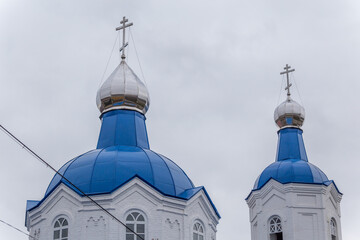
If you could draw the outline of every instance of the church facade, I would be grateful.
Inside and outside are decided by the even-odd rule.
[[[181,168],[171,160],[151,150],[149,144],[145,121],[145,115],[149,107],[149,94],[147,88],[126,63],[124,49],[127,45],[124,40],[122,50],[122,61],[99,89],[97,95],[97,104],[100,111],[102,124],[96,149],[87,152],[69,161],[59,170],[50,183],[43,199],[39,201],[27,201],[26,226],[31,236],[38,240],[142,240],[177,240],[190,239],[199,240],[216,240],[216,229],[220,216],[204,187],[195,187],[191,180]],[[123,30],[123,36],[125,40],[125,28],[132,25],[124,18],[122,24],[117,30]]]

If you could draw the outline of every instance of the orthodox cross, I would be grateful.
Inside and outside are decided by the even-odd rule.
[[[127,21],[128,23],[128,18],[127,20],[125,16],[124,16],[122,21],[119,23],[123,25],[121,26],[116,28],[116,31],[123,30],[123,42],[122,46],[119,51],[123,52],[122,53],[121,58],[124,59],[125,59],[125,55],[124,51],[125,47],[129,44],[127,43],[125,43],[125,30],[128,26],[129,27],[133,25],[133,23],[130,23],[126,24]]]
[[[287,89],[287,96],[290,96],[290,88],[292,85],[289,81],[289,74],[290,72],[294,72],[296,70],[294,69],[289,69],[292,67],[287,64],[286,65],[284,68],[285,71],[280,73],[280,75],[286,74],[287,76],[287,85],[285,89],[286,91]]]

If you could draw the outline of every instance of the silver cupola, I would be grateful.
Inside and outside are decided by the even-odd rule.
[[[135,110],[143,114],[147,112],[149,105],[150,100],[148,91],[145,85],[127,64],[125,61],[125,57],[124,50],[128,43],[125,43],[125,28],[129,27],[133,25],[132,23],[126,24],[128,20],[124,17],[121,22],[122,26],[115,29],[118,30],[123,30],[123,44],[120,50],[122,53],[121,57],[122,59],[120,63],[98,90],[96,99],[97,105],[101,113],[104,113],[112,110],[119,109]]]
[[[280,128],[291,127],[295,127],[299,128],[303,125],[305,118],[305,109],[300,104],[293,100],[290,96],[290,88],[292,85],[289,81],[289,73],[295,71],[295,69],[289,69],[291,68],[288,64],[287,66],[286,64],[285,71],[280,73],[281,74],[286,74],[287,76],[287,85],[285,89],[286,91],[287,89],[287,99],[276,108],[274,112],[274,118],[275,122]]]
[[[96,98],[97,105],[101,113],[116,109],[120,109],[135,110],[145,115],[149,107],[149,94],[147,89],[143,82],[142,82],[127,64],[124,59],[121,62],[112,73],[99,89],[97,93],[97,100]]]
[[[305,117],[305,110],[300,104],[295,101],[290,98],[292,97],[287,97],[287,99],[276,108],[274,112],[274,118],[275,122],[280,128],[289,127],[296,127],[300,128],[303,124]]]

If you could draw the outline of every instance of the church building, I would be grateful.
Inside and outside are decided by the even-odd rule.
[[[148,90],[146,86],[127,64],[124,50],[128,44],[125,40],[125,29],[133,25],[124,17],[118,30],[122,30],[123,36],[121,62],[98,90],[96,100],[97,106],[100,111],[101,127],[96,149],[87,152],[65,163],[58,171],[50,182],[43,198],[38,201],[29,200],[27,203],[25,224],[32,239],[41,240],[215,240],[220,215],[204,187],[196,187],[183,170],[172,160],[150,149],[145,121],[150,102]],[[278,142],[275,162],[266,167],[256,180],[251,192],[246,199],[249,209],[251,229],[251,240],[342,240],[340,203],[343,195],[334,183],[320,169],[308,161],[301,129],[305,118],[305,109],[291,98],[289,73],[295,71],[287,64],[283,73],[287,78],[287,99],[275,109],[274,120],[278,127]],[[234,234],[233,239],[238,239]]]
[[[203,186],[195,187],[191,180],[177,164],[168,158],[151,150],[149,144],[145,121],[145,115],[149,108],[150,100],[148,90],[144,84],[127,64],[124,49],[127,45],[125,41],[125,29],[133,24],[124,17],[121,22],[122,26],[115,29],[123,31],[122,59],[120,63],[98,90],[96,101],[100,112],[101,128],[96,149],[87,152],[65,163],[51,181],[41,201],[27,201],[26,226],[31,236],[38,240],[183,240],[216,240],[216,228],[221,216]]]
[[[275,122],[280,129],[278,132],[278,141],[277,152],[275,162],[269,165],[260,175],[257,179],[250,194],[246,199],[250,212],[251,236],[251,240],[341,240],[340,203],[342,194],[336,186],[334,181],[328,179],[326,175],[317,167],[309,162],[306,152],[301,129],[305,118],[305,111],[303,107],[291,98],[290,90],[289,73],[295,71],[286,64],[285,71],[280,74],[287,74],[287,99],[276,108],[274,114],[274,118]]]

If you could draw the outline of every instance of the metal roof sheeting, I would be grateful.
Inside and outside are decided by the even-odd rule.
[[[138,176],[165,195],[179,197],[185,190],[194,188],[194,185],[181,168],[169,159],[150,150],[141,148],[136,146],[119,146],[112,146],[102,149],[96,149],[82,155],[72,160],[63,166],[59,171],[70,181],[85,193],[91,195],[109,193],[115,190],[134,177]],[[55,175],[48,188],[44,196],[47,196],[61,182],[65,184],[77,192],[70,184],[58,175]]]
[[[67,162],[58,172],[87,195],[107,194],[114,191],[135,178],[139,178],[150,186],[164,195],[187,200],[196,195],[199,191],[203,189],[217,215],[220,216],[206,191],[204,187],[195,187],[192,182],[181,168],[169,159],[149,149],[149,146],[145,122],[145,116],[138,112],[130,110],[113,110],[102,114],[102,126],[100,132],[97,148],[81,155]],[[62,183],[66,185],[80,195],[84,195],[57,173],[50,183],[43,199],[30,209],[30,210],[38,206]]]
[[[254,184],[253,190],[261,189],[271,178],[281,183],[299,183],[322,184],[329,185],[331,182],[323,172],[316,166],[308,162],[305,147],[302,136],[303,131],[298,128],[286,128],[279,130],[278,135],[279,136],[277,153],[275,162],[271,164],[263,171]]]

